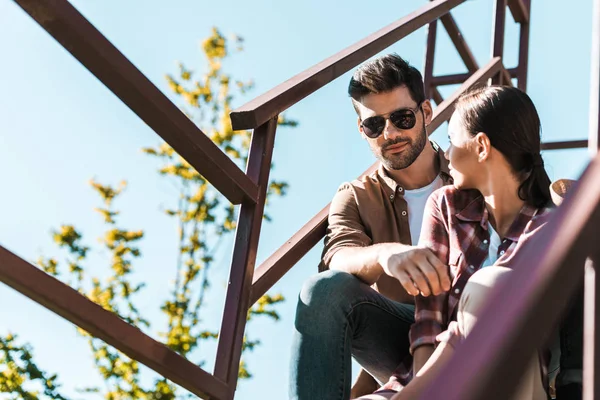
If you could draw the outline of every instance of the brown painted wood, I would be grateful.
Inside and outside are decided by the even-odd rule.
[[[290,79],[235,110],[231,114],[232,127],[237,130],[255,128],[274,116],[279,114],[312,93],[358,65],[416,30],[437,19],[466,0],[436,0],[425,5],[418,10],[385,27]]]
[[[243,340],[254,270],[267,190],[269,183],[269,175],[277,125],[277,115],[253,132],[248,162],[247,175],[259,186],[259,197],[256,203],[248,201],[242,203],[238,220],[232,261],[222,323],[219,335],[216,363],[214,373],[217,378],[227,383],[231,391],[226,399],[232,399],[236,385]]]
[[[135,113],[234,204],[239,204],[245,198],[256,201],[258,189],[236,164],[226,155],[113,45],[82,15],[67,0],[14,0],[24,10]]]
[[[433,89],[432,97],[438,107],[443,101],[443,97],[436,86]]]
[[[428,131],[430,134],[442,124],[446,121],[449,120],[454,110],[454,104],[462,94],[469,90],[478,86],[486,84],[487,80],[497,75],[502,69],[502,63],[500,58],[496,57],[487,64],[474,73],[463,83],[459,89],[448,98],[443,101],[435,110],[435,117],[428,127]]]
[[[526,0],[508,0],[508,6],[514,19],[518,23],[529,23],[530,12],[529,8],[526,3]]]
[[[477,323],[467,339],[457,347],[456,353],[440,371],[438,376],[421,398],[426,399],[469,400],[475,399],[504,400],[510,397],[533,352],[545,339],[559,320],[571,297],[579,286],[584,274],[583,262],[586,256],[597,248],[597,239],[600,234],[600,170],[600,154],[591,162],[581,178],[572,189],[572,193],[553,214],[547,225],[513,257],[514,269],[507,280],[493,289]],[[532,349],[531,354],[523,349]]]
[[[255,270],[251,296],[249,306],[253,305],[301,259],[324,237],[326,231],[329,205],[327,205],[296,233],[287,241]]]
[[[546,142],[541,144],[541,150],[555,150],[572,149],[583,148],[588,147],[588,140],[569,140],[571,141],[566,141]]]
[[[175,383],[195,394],[204,398],[224,398],[227,385],[199,367],[121,319],[115,314],[106,310],[88,299],[72,288],[27,262],[6,249],[0,246],[0,281],[53,312],[121,351],[129,357],[138,361]]]
[[[493,32],[492,39],[492,57],[498,57],[503,58],[505,29],[506,6],[507,0],[494,0],[494,16],[492,32]],[[492,78],[492,84],[504,84],[505,76],[502,74]]]
[[[433,90],[434,88],[431,83],[433,72],[435,56],[435,52],[437,33],[437,20],[432,22],[428,26],[424,68],[423,76],[423,80],[425,91],[425,96],[427,99],[431,99],[433,95]]]
[[[432,84],[435,86],[439,86],[452,85],[456,84],[461,83],[468,79],[472,75],[471,71],[467,73],[462,73],[445,75],[437,76],[432,77]]]
[[[526,91],[527,87],[528,68],[529,48],[530,17],[531,0],[518,0],[520,7],[525,7],[527,14],[526,20],[522,21],[520,27],[519,50],[519,64],[516,69],[517,73],[516,76],[518,79],[518,86],[521,90]],[[511,72],[511,76],[514,76]]]
[[[468,70],[472,73],[478,70],[479,68],[478,64],[470,48],[467,43],[451,13],[449,13],[441,17],[441,21],[445,28],[450,38]]]

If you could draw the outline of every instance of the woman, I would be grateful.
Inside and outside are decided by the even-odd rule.
[[[448,265],[454,282],[450,291],[437,296],[416,296],[415,322],[410,333],[416,379],[392,398],[398,400],[413,398],[420,394],[443,364],[453,353],[455,344],[468,334],[477,318],[479,308],[491,287],[507,277],[513,256],[546,222],[551,202],[548,177],[540,153],[540,121],[536,110],[528,95],[516,88],[492,86],[481,88],[464,95],[458,100],[448,128],[450,144],[446,154],[454,184],[438,190],[431,195],[426,206],[419,245],[430,248],[440,260]],[[535,349],[532,349],[532,363],[515,399],[546,399],[546,386],[543,382]],[[364,399],[391,398],[391,391],[400,389],[393,376],[379,394]]]

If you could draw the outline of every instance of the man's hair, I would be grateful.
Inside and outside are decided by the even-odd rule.
[[[357,113],[359,113],[358,104],[364,96],[371,94],[375,94],[388,92],[402,86],[407,86],[412,99],[419,105],[425,100],[424,86],[421,73],[415,68],[396,54],[389,54],[367,62],[360,66],[355,72],[350,81],[348,89],[348,93],[352,100],[353,105]]]

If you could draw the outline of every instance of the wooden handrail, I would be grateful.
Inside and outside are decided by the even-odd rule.
[[[414,12],[385,27],[290,79],[238,108],[230,114],[233,130],[253,129],[259,126],[269,119],[281,113],[307,96],[329,83],[343,74],[416,30],[437,19],[465,1],[466,0],[437,0],[431,2]]]
[[[255,202],[258,195],[258,186],[183,113],[78,11],[67,0],[15,0],[15,2],[37,22],[149,126],[171,146],[233,204],[240,204],[245,197]]]
[[[249,306],[253,304],[263,295],[309,251],[324,237],[327,224],[327,217],[330,204],[329,204],[317,214],[256,269],[252,289],[251,299]],[[440,126],[451,117],[454,108],[454,104],[461,94],[478,85],[484,84],[487,80],[501,72],[502,66],[500,58],[495,58],[468,78],[454,94],[440,104],[434,111],[434,116],[428,127],[429,136]],[[358,179],[371,174],[378,166],[378,161],[364,172]]]
[[[193,393],[199,396],[209,396],[213,398],[224,398],[227,390],[225,383],[221,381],[166,346],[150,337],[137,328],[124,321],[111,311],[107,311],[72,288],[0,246],[0,281],[67,320],[80,327],[96,337],[117,348],[129,357],[138,361]]]
[[[551,330],[555,328],[572,295],[580,285],[584,272],[584,261],[586,257],[597,253],[597,242],[600,232],[600,155],[597,155],[588,166],[582,177],[543,229],[514,256],[514,269],[507,280],[493,289],[477,323],[468,337],[457,349],[456,353],[440,371],[438,376],[421,398],[426,399],[470,400],[475,399],[498,400],[510,398],[535,350],[547,339]],[[532,348],[532,352],[524,351]]]

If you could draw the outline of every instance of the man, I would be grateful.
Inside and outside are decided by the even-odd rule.
[[[411,363],[408,332],[414,321],[414,295],[436,295],[451,288],[448,270],[428,249],[414,247],[418,240],[426,200],[433,191],[450,182],[445,157],[436,144],[429,142],[426,127],[432,120],[432,106],[425,96],[421,73],[395,54],[381,57],[362,65],[351,79],[348,91],[358,116],[358,130],[380,162],[380,168],[370,176],[341,185],[331,204],[328,228],[320,270],[327,270],[308,280],[300,293],[296,316],[291,373],[291,399],[344,399],[370,393],[378,387],[371,375],[379,382],[385,382],[401,362]],[[364,368],[351,392],[351,355]],[[415,352],[415,366],[422,366],[427,357]]]

